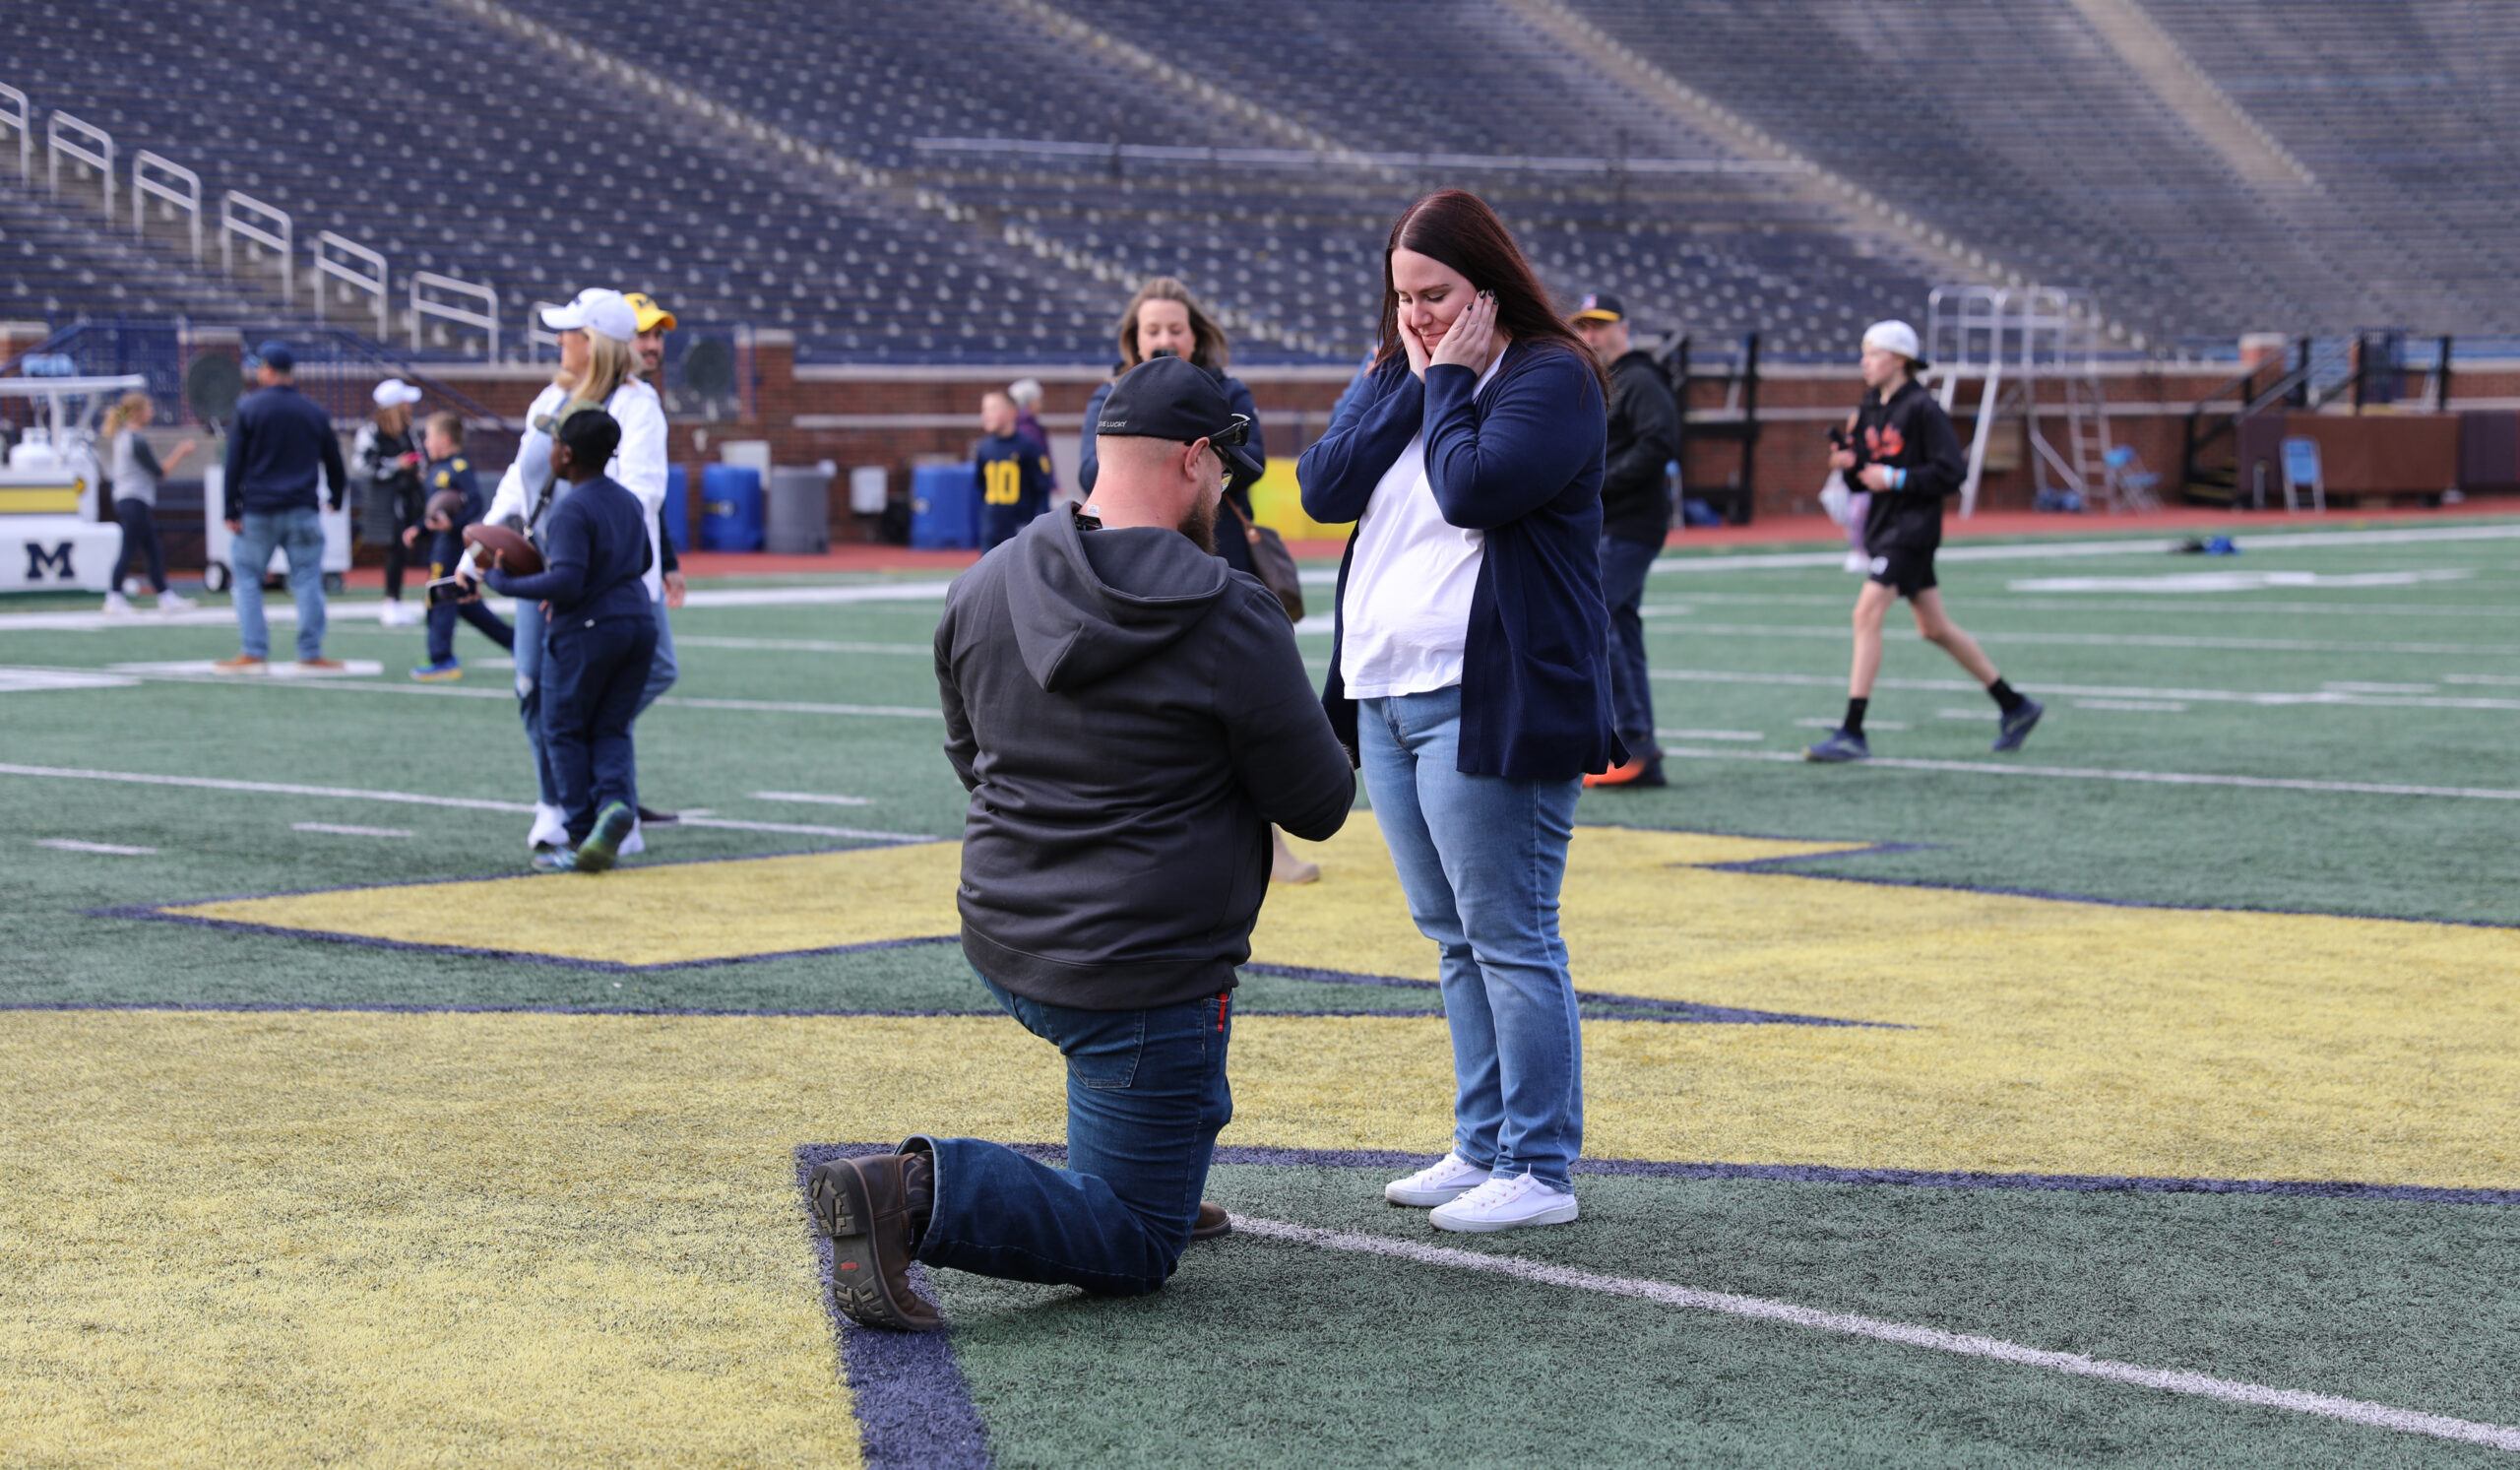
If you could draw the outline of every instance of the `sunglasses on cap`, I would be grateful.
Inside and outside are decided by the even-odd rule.
[[[1236,414],[1231,415],[1227,426],[1203,436],[1213,446],[1220,448],[1239,448],[1247,443],[1251,425],[1250,416]]]

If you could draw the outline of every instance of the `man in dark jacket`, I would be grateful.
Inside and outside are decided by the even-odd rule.
[[[1671,495],[1668,468],[1679,454],[1680,411],[1670,385],[1648,352],[1633,348],[1621,301],[1614,295],[1597,292],[1584,296],[1572,324],[1607,367],[1609,380],[1600,567],[1610,626],[1609,671],[1617,732],[1630,756],[1625,763],[1585,779],[1586,786],[1661,787],[1666,784],[1657,740],[1640,606],[1652,564],[1664,549],[1671,522]]]
[[[1354,799],[1354,773],[1313,694],[1284,612],[1259,581],[1228,569],[1208,547],[1238,430],[1213,378],[1188,363],[1160,356],[1120,379],[1098,419],[1101,477],[1084,512],[1041,515],[955,582],[934,641],[950,761],[971,794],[959,893],[965,954],[1001,1005],[1068,1057],[1068,1160],[1062,1171],[981,1139],[914,1137],[897,1153],[823,1163],[808,1178],[818,1227],[833,1240],[837,1304],[861,1324],[924,1331],[943,1322],[906,1279],[909,1259],[1116,1296],[1160,1289],[1193,1236],[1223,1233],[1225,1215],[1200,1199],[1215,1137],[1231,1114],[1226,1069],[1230,995],[1269,878],[1271,821],[1315,841],[1338,831]]]
[[[268,671],[269,637],[263,603],[262,577],[276,545],[286,552],[289,587],[298,611],[297,666],[307,671],[339,671],[346,666],[322,656],[326,611],[323,578],[324,534],[318,512],[317,489],[320,475],[331,509],[341,510],[346,482],[343,455],[327,414],[293,386],[293,356],[285,344],[271,340],[258,348],[260,389],[241,402],[229,429],[224,476],[225,520],[231,535],[230,572],[241,644],[241,655],[214,666],[221,672],[258,673]]]
[[[1862,725],[1881,659],[1881,629],[1887,609],[1897,599],[1909,600],[1921,635],[1940,647],[1982,683],[1998,707],[1999,727],[1992,750],[2016,750],[2044,713],[2044,706],[2014,691],[1973,638],[1948,617],[1940,601],[1933,562],[1940,539],[1943,499],[1960,487],[1967,466],[1955,431],[1943,409],[1918,378],[1926,367],[1916,333],[1908,323],[1892,320],[1873,324],[1861,341],[1860,371],[1866,387],[1849,445],[1833,454],[1832,462],[1852,482],[1871,492],[1863,539],[1870,570],[1854,613],[1855,645],[1847,714],[1841,727],[1805,751],[1806,759],[1822,762],[1859,761],[1870,756]]]

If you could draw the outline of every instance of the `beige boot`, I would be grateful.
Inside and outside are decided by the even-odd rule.
[[[1314,882],[1321,876],[1318,863],[1297,859],[1290,849],[1283,834],[1273,825],[1271,829],[1273,848],[1272,880],[1279,883],[1303,884]]]

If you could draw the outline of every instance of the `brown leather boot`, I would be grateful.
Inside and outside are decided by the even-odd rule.
[[[1231,1230],[1230,1218],[1224,1207],[1211,1201],[1201,1201],[1190,1237],[1192,1241],[1209,1240],[1228,1234]]]
[[[844,1314],[862,1325],[909,1331],[932,1331],[946,1325],[936,1308],[913,1289],[907,1276],[915,1243],[911,1227],[904,1155],[894,1154],[832,1161],[815,1167],[808,1181],[809,1204],[818,1229],[832,1240],[836,1304]]]

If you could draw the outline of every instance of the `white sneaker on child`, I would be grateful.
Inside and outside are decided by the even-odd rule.
[[[567,847],[569,843],[564,812],[558,805],[538,802],[535,807],[534,822],[529,838],[529,848],[545,847]]]
[[[163,592],[157,595],[156,609],[160,615],[171,615],[190,610],[196,606],[194,601],[172,592]]]
[[[631,832],[619,845],[616,850],[617,856],[623,857],[638,856],[645,852],[642,826],[634,821]]]
[[[1449,1153],[1432,1166],[1386,1185],[1384,1192],[1387,1201],[1395,1205],[1424,1207],[1443,1205],[1484,1184],[1490,1178],[1489,1171],[1470,1165],[1456,1154]]]
[[[118,590],[110,590],[106,593],[102,612],[107,616],[120,616],[131,615],[135,609],[122,592]]]
[[[1531,1174],[1490,1178],[1484,1184],[1430,1212],[1430,1223],[1438,1230],[1466,1233],[1491,1233],[1528,1226],[1569,1223],[1579,1218],[1576,1198],[1570,1190],[1559,1190],[1539,1181]]]

